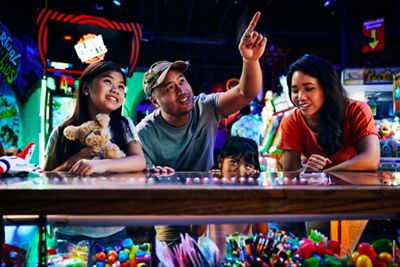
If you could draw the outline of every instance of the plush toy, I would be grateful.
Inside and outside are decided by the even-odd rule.
[[[108,159],[121,158],[126,156],[124,152],[115,144],[110,141],[110,137],[111,135],[108,127],[109,125],[110,119],[109,115],[105,114],[97,114],[95,120],[88,121],[79,126],[69,126],[64,129],[63,133],[66,138],[73,141],[78,140],[87,146],[96,147],[101,148],[102,158]]]

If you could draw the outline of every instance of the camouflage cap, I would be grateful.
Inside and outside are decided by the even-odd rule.
[[[182,73],[186,71],[188,67],[188,63],[180,60],[174,62],[164,61],[159,61],[153,64],[149,69],[144,75],[143,82],[143,88],[146,95],[150,97],[154,89],[160,85],[164,80],[169,70],[173,69],[182,72]]]

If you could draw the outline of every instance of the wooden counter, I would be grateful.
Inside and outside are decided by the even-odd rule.
[[[91,177],[80,177],[67,173],[48,173],[36,178],[1,178],[0,183],[0,215],[97,215],[132,216],[143,218],[166,218],[192,221],[194,217],[200,220],[220,217],[222,221],[263,220],[281,220],[299,218],[346,219],[396,217],[400,214],[400,191],[394,173],[333,172],[325,184],[323,180],[302,180],[301,185],[299,180],[287,179],[282,177],[296,177],[294,173],[263,174],[257,179],[241,179],[231,180],[214,178],[206,173],[177,173],[170,177],[154,177],[140,173],[99,175]]]

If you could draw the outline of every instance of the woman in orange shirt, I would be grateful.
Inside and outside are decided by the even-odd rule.
[[[370,108],[366,103],[354,100],[348,98],[335,69],[329,62],[319,57],[311,55],[305,55],[291,65],[287,77],[287,82],[291,101],[297,108],[283,120],[281,125],[282,137],[278,147],[283,150],[283,171],[290,171],[301,170],[304,166],[304,170],[319,171],[350,170],[373,171],[377,169],[380,157],[380,150],[379,137]],[[305,165],[301,160],[302,155],[306,160]]]

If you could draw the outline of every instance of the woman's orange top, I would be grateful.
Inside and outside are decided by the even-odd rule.
[[[363,137],[369,135],[376,135],[379,137],[378,131],[377,131],[370,107],[366,103],[350,99],[349,98],[346,114],[343,136],[343,144],[335,154],[328,157],[333,163],[325,168],[328,168],[353,158],[357,154],[356,147],[357,142]],[[278,147],[283,150],[290,150],[299,152],[307,158],[313,154],[318,154],[327,157],[324,151],[317,142],[317,133],[311,130],[304,119],[299,109],[296,109],[283,119],[280,128],[281,126],[282,135]]]

